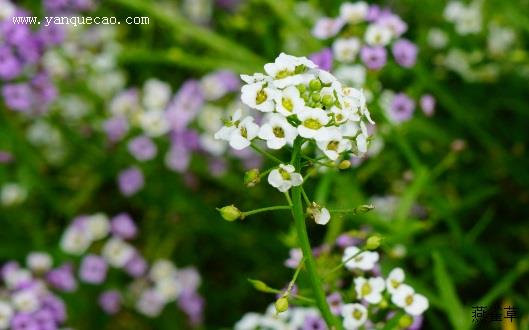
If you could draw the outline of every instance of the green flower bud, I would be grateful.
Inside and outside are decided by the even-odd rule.
[[[351,167],[351,162],[348,160],[344,160],[340,162],[338,166],[339,169],[343,170],[347,169]]]
[[[311,95],[311,99],[316,102],[318,102],[321,98],[321,97],[320,93],[316,92],[313,92]]]
[[[374,209],[374,206],[372,205],[362,205],[356,208],[356,214],[363,214],[368,212]]]
[[[267,284],[262,281],[258,280],[249,280],[252,285],[253,285],[256,290],[263,292],[268,292],[269,290],[269,286],[268,288]]]
[[[314,91],[318,91],[321,90],[322,86],[321,81],[318,79],[314,79],[309,82],[309,88]]]
[[[376,236],[372,236],[367,239],[365,247],[369,250],[374,250],[378,248],[382,239],[380,236],[374,235]]]
[[[252,187],[256,186],[260,181],[260,174],[259,169],[252,169],[248,171],[247,171],[244,176],[244,183],[246,186],[251,188]]]
[[[287,311],[289,306],[288,300],[286,297],[282,297],[278,299],[277,299],[275,303],[275,306],[277,313],[281,313]]]
[[[325,105],[327,107],[331,107],[334,103],[334,99],[332,95],[328,95],[328,94],[323,96],[321,101],[323,105]]]
[[[410,315],[406,314],[402,316],[399,321],[399,326],[401,329],[405,329],[410,327],[413,323],[413,319]]]
[[[230,206],[226,206],[219,209],[217,209],[220,213],[223,219],[224,219],[231,222],[241,218],[242,214],[242,212],[237,208],[233,205],[228,205]]]
[[[300,93],[301,94],[305,92],[306,90],[306,85],[300,84],[296,86]]]

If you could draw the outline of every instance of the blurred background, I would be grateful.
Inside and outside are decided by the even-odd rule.
[[[373,232],[385,237],[381,249],[383,270],[398,266],[406,270],[407,280],[431,302],[422,329],[529,329],[529,157],[528,153],[529,35],[529,1],[369,1],[369,5],[389,10],[400,18],[400,38],[410,42],[403,55],[389,45],[381,68],[369,62],[369,57],[341,55],[335,40],[365,33],[365,23],[336,28],[331,20],[339,16],[342,1],[204,0],[164,1],[130,0],[64,0],[20,1],[0,0],[0,217],[0,257],[3,279],[0,297],[10,299],[14,287],[29,276],[22,268],[42,277],[66,307],[67,320],[61,324],[76,329],[230,329],[248,311],[264,312],[275,296],[257,292],[246,279],[259,279],[278,289],[287,285],[293,271],[283,265],[297,241],[291,218],[284,212],[260,214],[237,223],[224,222],[215,208],[233,203],[243,210],[284,203],[281,196],[264,182],[250,189],[244,185],[244,172],[253,168],[267,169],[268,161],[247,150],[236,153],[212,138],[224,119],[239,106],[239,74],[259,72],[281,52],[310,57],[350,85],[365,89],[375,125],[368,156],[351,159],[353,166],[345,171],[333,169],[315,174],[317,179],[306,184],[314,199],[336,209],[372,203],[376,209],[363,215],[334,217],[327,227],[308,224],[313,247],[334,242],[344,233],[360,240]],[[174,272],[185,290],[169,305],[145,295],[147,284],[141,276],[147,268]],[[475,305],[499,311],[508,306],[518,307],[517,319],[498,322],[472,322]],[[97,265],[87,266],[86,255],[100,252],[115,264],[104,279],[87,280],[81,269],[97,273]],[[120,24],[77,24],[82,17],[115,18]],[[78,229],[90,222],[101,237],[85,238]],[[47,24],[45,17],[78,17],[69,24]],[[37,17],[42,24],[14,24],[13,17]],[[125,265],[122,259],[124,254],[137,257],[138,263]],[[123,239],[111,247],[108,232]],[[126,24],[129,17],[142,19],[143,24]]]

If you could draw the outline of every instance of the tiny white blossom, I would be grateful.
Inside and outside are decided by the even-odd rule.
[[[320,109],[306,107],[305,110],[298,114],[298,118],[301,122],[297,129],[300,136],[307,138],[313,138],[316,140],[321,140],[327,138],[327,128],[324,126],[329,122],[329,118],[324,110]]]
[[[254,330],[258,328],[260,324],[263,316],[257,313],[246,313],[241,320],[240,320],[235,324],[234,329],[237,330]]]
[[[405,276],[404,271],[400,268],[394,268],[389,274],[386,280],[386,285],[387,289],[390,294],[394,294],[398,289],[403,282],[405,278]]]
[[[334,72],[336,78],[346,84],[357,88],[361,87],[365,84],[367,71],[364,66],[357,64],[359,65],[344,65],[337,68]]]
[[[4,301],[0,301],[0,329],[9,329],[11,320],[14,314],[14,310],[10,304]]]
[[[360,50],[361,44],[359,39],[355,37],[349,38],[342,38],[338,39],[333,43],[332,47],[334,55],[336,60],[341,62],[348,63],[353,62],[358,54]]]
[[[373,25],[369,25],[365,33],[365,42],[371,46],[384,46],[388,45],[392,37],[392,33],[391,29],[385,26],[380,25],[376,24],[371,24]]]
[[[318,67],[311,61],[305,57],[296,57],[282,53],[276,58],[274,63],[269,63],[265,64],[264,69],[267,74],[271,76],[277,80],[296,74],[299,67],[304,67],[310,69]]]
[[[394,304],[402,308],[409,314],[413,316],[417,316],[422,314],[429,306],[428,300],[423,295],[415,293],[413,288],[405,284],[401,284],[395,293],[393,294],[391,299]]]
[[[297,136],[297,132],[296,128],[289,124],[285,117],[277,114],[272,114],[266,122],[266,123],[261,126],[259,133],[260,138],[266,141],[268,148],[273,149],[279,149],[287,144],[292,145],[294,140]]]
[[[355,3],[351,3],[347,2],[342,4],[340,8],[340,18],[341,18],[349,23],[355,24],[364,21],[367,15],[369,8],[368,4],[364,1],[360,1]]]
[[[254,109],[264,112],[271,112],[275,109],[274,98],[278,91],[268,86],[264,86],[268,83],[262,82],[256,82],[250,84],[244,85],[241,89],[241,101],[245,104]]]
[[[113,237],[106,242],[102,249],[102,257],[106,259],[109,264],[114,267],[119,268],[123,267],[129,261],[134,257],[135,252],[133,247],[119,238]]]
[[[294,114],[297,114],[304,110],[305,103],[303,99],[301,98],[299,90],[294,86],[289,86],[282,91],[277,93],[275,97],[276,107],[276,111],[287,117]]]
[[[32,274],[26,269],[22,269],[17,267],[17,268],[9,270],[10,271],[4,271],[3,278],[4,276],[4,281],[6,284],[7,288],[12,289],[14,289],[18,287],[23,284],[28,283],[32,280]]]
[[[344,20],[340,18],[335,19],[327,17],[323,17],[318,20],[313,28],[312,33],[316,38],[321,39],[326,39],[335,36],[342,28],[345,24]]]
[[[371,304],[378,304],[382,299],[382,293],[385,288],[385,283],[383,278],[379,277],[375,277],[367,279],[362,277],[358,277],[354,279],[354,281],[356,294],[359,299],[363,299]]]
[[[69,226],[63,234],[61,240],[60,244],[61,248],[64,252],[76,255],[80,255],[84,253],[88,248],[92,242],[90,233],[82,228],[75,226]]]
[[[159,259],[153,264],[149,273],[149,277],[154,281],[160,281],[169,278],[174,278],[177,274],[177,269],[171,261],[163,259]]]
[[[108,218],[104,213],[98,213],[91,216],[90,217],[87,222],[87,229],[91,236],[92,240],[99,240],[104,238],[108,235],[110,228],[110,224]]]
[[[151,317],[155,317],[159,315],[162,311],[165,305],[163,297],[161,297],[159,293],[153,289],[148,289],[143,291],[136,303],[136,309],[141,313],[147,316]]]
[[[379,260],[379,255],[377,252],[367,251],[362,252],[357,255],[360,250],[357,246],[351,246],[344,249],[344,254],[342,258],[342,262],[346,262],[345,267],[350,270],[357,269],[367,271],[372,269]],[[352,257],[356,255],[353,259]]]
[[[138,119],[139,123],[145,134],[151,137],[157,137],[162,135],[166,133],[170,130],[170,126],[169,122],[166,117],[164,112],[160,110],[151,110],[140,113]]]
[[[163,299],[165,303],[170,302],[176,300],[180,294],[182,290],[182,286],[176,277],[168,277],[158,280],[155,284],[155,290]]]
[[[171,89],[170,85],[160,80],[156,79],[150,79],[145,82],[143,90],[143,103],[146,108],[150,110],[163,110],[167,105],[170,99],[171,95]]]
[[[302,184],[303,180],[301,174],[295,172],[295,167],[289,164],[288,165],[280,164],[278,168],[272,170],[268,176],[268,180],[269,184],[276,188],[281,192],[285,192],[289,190],[293,186],[298,186]]]
[[[248,116],[240,120],[242,112],[241,110],[237,110],[230,121],[217,132],[215,133],[214,138],[217,139],[228,141],[231,147],[237,150],[241,150],[249,146],[254,138],[258,136],[259,130],[259,126],[254,123],[254,117]]]
[[[26,313],[32,313],[40,308],[40,301],[35,291],[30,289],[27,289],[15,292],[12,296],[12,301],[14,308],[18,311]]]
[[[317,203],[313,202],[311,206],[309,206],[307,211],[315,221],[317,224],[322,225],[326,225],[330,220],[330,213],[328,209],[317,204]]]
[[[344,152],[351,149],[351,144],[349,140],[343,138],[338,128],[328,129],[328,133],[325,139],[318,140],[317,143],[318,148],[331,160],[335,160]]]
[[[11,206],[16,205],[22,203],[26,199],[27,195],[27,190],[22,186],[16,183],[7,183],[2,186],[0,193],[0,200],[3,206]]]
[[[43,273],[51,269],[52,265],[52,258],[48,253],[44,252],[31,252],[26,259],[26,263],[29,269],[37,273]]]
[[[342,306],[341,314],[344,319],[343,323],[345,330],[355,330],[359,328],[364,325],[367,320],[368,312],[365,306],[357,303],[352,304],[346,304]]]

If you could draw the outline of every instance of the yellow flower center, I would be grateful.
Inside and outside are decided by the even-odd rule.
[[[280,127],[274,127],[273,130],[273,134],[278,138],[283,138],[285,137],[285,133],[283,129]]]
[[[339,144],[339,142],[337,141],[332,141],[328,143],[327,148],[328,150],[337,151]]]
[[[361,288],[361,294],[362,296],[366,296],[370,294],[372,291],[371,285],[367,282],[363,284]]]
[[[282,100],[282,104],[284,108],[290,112],[293,110],[293,103],[291,99],[283,97]]]
[[[257,93],[256,98],[256,104],[258,104],[258,105],[266,101],[267,99],[267,95],[263,88]]]
[[[247,129],[245,127],[241,127],[240,130],[241,136],[245,138],[247,138]]]
[[[291,178],[290,173],[285,170],[281,168],[280,167],[279,172],[280,174],[284,180],[290,180]]]
[[[360,309],[357,309],[353,310],[353,311],[352,315],[354,319],[359,320],[361,319],[363,315],[362,311],[358,310]]]
[[[303,125],[308,128],[315,130],[319,129],[323,126],[322,125],[319,121],[315,119],[309,118],[303,122]]]
[[[408,306],[412,304],[414,300],[413,295],[408,295],[405,299],[406,306],[407,304]]]

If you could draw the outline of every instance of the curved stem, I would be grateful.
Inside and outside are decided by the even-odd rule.
[[[247,216],[263,212],[278,210],[290,210],[291,208],[291,206],[287,205],[281,205],[277,206],[273,206],[256,209],[249,211],[242,212],[242,218],[246,217]]]
[[[343,329],[341,323],[335,318],[331,312],[320,280],[316,270],[316,264],[312,254],[312,250],[310,245],[305,222],[305,217],[302,205],[301,186],[292,187],[292,212],[300,246],[302,250],[305,261],[305,265],[316,303],[325,321],[330,329]],[[300,155],[301,141],[299,138],[294,141],[294,150],[292,160],[292,164],[299,172],[300,168]]]

